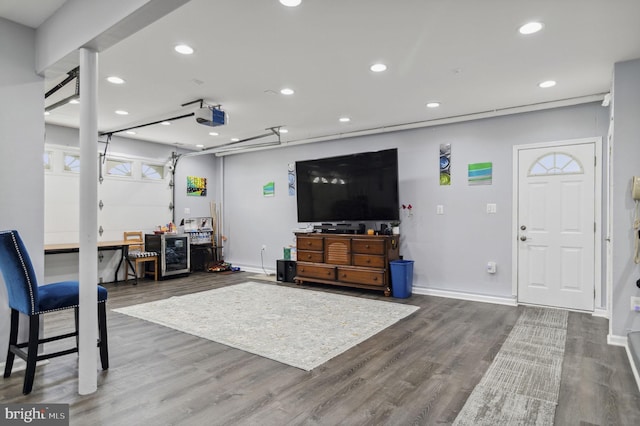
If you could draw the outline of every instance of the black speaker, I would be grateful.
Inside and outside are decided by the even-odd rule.
[[[277,260],[277,281],[288,282],[293,283],[296,275],[296,262],[291,260]]]

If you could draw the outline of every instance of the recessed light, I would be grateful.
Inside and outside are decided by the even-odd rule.
[[[126,81],[121,78],[116,76],[111,76],[107,78],[107,81],[113,84],[122,84]]]
[[[69,104],[78,104],[80,103],[78,99],[73,99],[69,101]]]
[[[237,142],[241,139],[238,138],[231,138],[231,142]]]
[[[191,47],[185,44],[181,44],[174,47],[174,48],[176,52],[186,55],[189,55],[193,53],[194,51],[195,50]]]
[[[339,121],[344,123],[349,122],[352,120],[348,117],[342,117],[338,119],[340,120]]]
[[[290,132],[286,129],[282,128],[278,131],[283,134]]]
[[[216,132],[209,132],[209,135],[212,136],[217,136],[220,135]]]
[[[426,107],[431,108],[437,108],[441,105],[440,104],[439,102],[430,102],[426,104]]]
[[[540,83],[537,85],[541,88],[548,88],[552,87],[556,85],[556,81],[551,80],[547,80]]]
[[[284,88],[280,90],[280,93],[284,95],[291,95],[295,93],[296,92],[292,89],[288,88]]]
[[[195,146],[199,148],[203,148],[205,146],[202,144],[196,144]]]
[[[123,110],[116,110],[115,113],[119,115],[128,115],[129,113],[127,111]]]
[[[136,135],[136,133],[137,132],[133,131],[129,130],[131,131],[126,131],[127,134],[132,135]]]
[[[385,64],[381,63],[378,63],[371,65],[370,70],[374,72],[382,72],[386,70],[387,68],[387,66]]]
[[[530,22],[521,26],[518,30],[521,34],[526,35],[533,34],[539,31],[543,28],[543,24],[539,22]]]
[[[159,124],[163,125],[167,126],[172,124],[168,121],[164,121]]]
[[[295,7],[300,5],[301,4],[301,0],[279,0],[282,5],[289,7]]]

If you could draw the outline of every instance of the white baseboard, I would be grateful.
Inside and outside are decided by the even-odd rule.
[[[592,314],[592,316],[596,317],[600,317],[604,318],[609,319],[609,315],[607,309],[605,308],[595,308]]]
[[[248,272],[258,274],[264,274],[266,270],[268,275],[275,275],[275,270],[265,268],[263,271],[263,269],[259,267],[255,267],[239,265],[233,264],[234,267],[239,267],[241,271],[246,272]]]
[[[607,342],[609,345],[627,347],[627,338],[626,336],[622,336],[609,334],[608,336],[607,334]]]
[[[416,294],[464,300],[512,306],[518,306],[515,297],[505,297],[491,296],[471,293],[434,289],[418,287],[413,287],[412,292]]]

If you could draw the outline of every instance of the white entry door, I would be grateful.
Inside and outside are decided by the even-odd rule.
[[[518,263],[518,302],[589,311],[594,310],[595,260],[595,143],[580,144],[518,150]]]

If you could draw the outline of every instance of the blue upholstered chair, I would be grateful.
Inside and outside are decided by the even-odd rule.
[[[37,361],[78,352],[78,325],[79,283],[75,281],[67,281],[38,286],[32,264],[17,230],[0,231],[0,268],[6,285],[11,316],[9,344],[4,373],[5,379],[11,375],[15,354],[26,361],[26,368],[23,393],[28,395],[32,389]],[[71,333],[40,339],[39,332],[40,315],[47,313],[71,308],[75,309],[75,331]],[[107,289],[98,285],[98,316],[100,357],[103,370],[108,369],[106,310]],[[38,345],[49,342],[71,337],[75,337],[75,347],[53,353],[38,355]],[[19,319],[19,313],[29,316],[29,337],[27,342],[17,343]],[[27,351],[22,350],[26,347]]]

